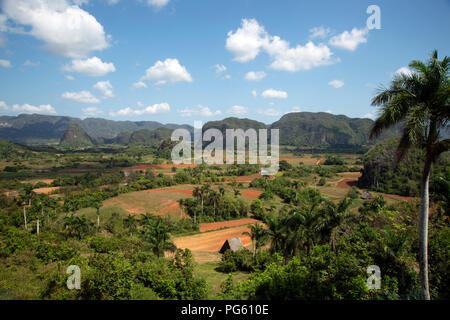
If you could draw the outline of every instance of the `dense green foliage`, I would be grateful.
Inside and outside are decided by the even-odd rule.
[[[360,188],[366,188],[371,190],[408,196],[420,196],[420,181],[422,174],[424,162],[424,152],[419,149],[414,149],[410,150],[407,156],[399,163],[394,162],[398,143],[398,139],[390,139],[376,145],[363,157],[363,166],[362,175],[357,183]],[[430,190],[441,188],[440,195],[448,199],[450,180],[449,153],[442,155],[433,168],[431,177]]]

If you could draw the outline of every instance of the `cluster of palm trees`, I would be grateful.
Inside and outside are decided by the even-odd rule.
[[[179,199],[178,202],[180,206],[180,216],[182,217],[183,213],[183,209],[191,216],[193,217],[195,225],[198,221],[199,216],[204,217],[208,216],[214,221],[219,220],[217,219],[224,220],[231,218],[235,218],[242,217],[247,215],[247,209],[244,205],[243,202],[237,199],[231,200],[225,196],[226,192],[224,186],[219,186],[217,191],[211,188],[211,184],[207,184],[200,186],[196,186],[193,191],[193,195],[194,199]],[[234,193],[235,198],[240,195],[240,191],[235,188]]]
[[[263,246],[270,242],[270,250],[273,252],[282,252],[286,260],[302,252],[309,254],[310,250],[317,244],[332,243],[335,239],[340,231],[339,227],[350,217],[348,210],[352,200],[345,198],[337,204],[321,199],[311,203],[309,207],[297,207],[288,212],[277,215],[267,215],[262,219],[265,225],[258,223],[250,226],[250,232],[243,233],[251,237],[253,245],[254,254]]]

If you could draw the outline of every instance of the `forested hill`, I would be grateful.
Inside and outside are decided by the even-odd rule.
[[[369,142],[369,132],[374,120],[364,118],[350,118],[344,115],[335,115],[323,112],[316,113],[306,112],[298,112],[296,113],[289,113],[285,115],[279,120],[271,125],[272,130],[276,128],[280,129],[280,144],[287,145],[305,146],[316,145],[361,145]],[[392,130],[383,137],[391,137],[395,136],[395,131]]]
[[[234,118],[229,118],[219,121],[212,121],[205,124],[203,129],[216,128],[225,133],[225,129],[235,129],[240,128],[246,130],[250,128],[259,129],[265,128],[272,129],[279,129],[281,145],[305,146],[318,145],[361,145],[369,143],[369,132],[374,120],[369,119],[352,118],[342,115],[335,115],[323,112],[316,113],[306,112],[300,112],[296,113],[289,113],[285,115],[279,120],[270,125],[265,124],[254,120]],[[396,130],[389,130],[382,138],[394,137],[396,134]]]
[[[159,128],[175,129],[181,127],[192,130],[192,127],[188,125],[164,124],[153,121],[140,121],[136,122],[130,121],[116,121],[99,118],[91,118],[81,119],[72,117],[60,116],[52,116],[33,114],[23,114],[18,116],[0,116],[0,139],[25,144],[46,144],[51,143],[58,144],[71,123],[75,123],[93,139],[100,138],[107,138],[111,139],[120,136],[125,136],[129,133],[144,129],[153,130]]]
[[[60,146],[67,147],[86,147],[94,145],[94,141],[79,125],[75,123],[71,123],[66,130],[63,135],[60,142]]]
[[[272,124],[267,125],[261,122],[249,119],[243,119],[232,117],[217,121],[211,121],[206,123],[202,129],[216,128],[225,133],[226,129],[240,128],[245,130],[252,128],[257,130],[267,128],[280,129],[280,144],[300,146],[323,145],[327,146],[344,145],[351,146],[367,144],[370,127],[374,122],[370,119],[352,118],[342,115],[335,115],[323,112],[317,113],[300,112],[287,114]],[[133,141],[132,134],[142,130],[168,129],[185,128],[192,132],[193,128],[189,125],[163,124],[153,121],[116,121],[97,118],[82,119],[62,116],[30,115],[23,114],[16,117],[0,116],[0,139],[25,144],[41,144],[58,143],[71,123],[76,124],[97,143],[113,143],[128,144],[129,141]],[[382,138],[392,137],[396,135],[396,130],[390,130]],[[165,138],[168,132],[163,132]]]

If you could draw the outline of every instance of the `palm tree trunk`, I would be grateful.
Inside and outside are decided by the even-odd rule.
[[[426,157],[423,173],[421,184],[421,203],[419,221],[419,261],[420,271],[421,289],[422,299],[426,300],[430,300],[429,288],[428,273],[428,258],[427,254],[428,244],[428,227],[429,205],[429,181],[432,161],[428,155]]]

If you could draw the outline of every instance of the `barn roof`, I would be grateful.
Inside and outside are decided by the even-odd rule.
[[[238,250],[243,248],[242,242],[240,237],[234,237],[236,238],[231,238],[226,240],[223,245],[219,252],[219,253],[223,253],[227,250],[232,250],[233,252],[238,251]]]

